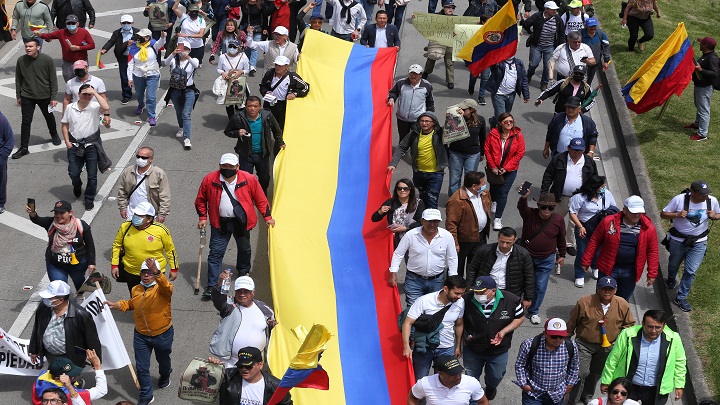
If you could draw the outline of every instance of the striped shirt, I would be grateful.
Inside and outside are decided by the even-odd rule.
[[[58,316],[53,312],[52,317],[43,335],[43,345],[46,351],[54,355],[64,355],[66,350],[65,348],[66,344],[64,324],[64,320],[67,314],[68,313]]]
[[[538,45],[540,47],[554,47],[557,28],[556,18],[553,16],[548,19],[546,19],[542,29]]]

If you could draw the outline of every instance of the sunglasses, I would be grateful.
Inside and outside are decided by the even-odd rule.
[[[537,207],[541,210],[543,210],[554,211],[555,207],[556,206],[546,205],[540,205]]]
[[[238,46],[233,45],[229,45],[228,48],[237,49],[238,49]]]
[[[501,122],[504,124],[513,124],[514,122],[514,120],[505,120]]]
[[[624,397],[626,397],[628,396],[628,392],[626,391],[622,391],[618,389],[614,389],[612,392],[612,395],[616,395],[619,394]]]
[[[146,160],[150,159],[153,156],[143,156],[138,154],[137,156],[136,154],[136,158]]]
[[[550,339],[556,340],[565,339],[565,337],[563,336],[549,336]]]
[[[243,369],[250,370],[254,367],[254,363],[253,365],[240,365],[239,368]]]
[[[410,188],[408,187],[397,187],[396,190],[399,191],[410,191]]]

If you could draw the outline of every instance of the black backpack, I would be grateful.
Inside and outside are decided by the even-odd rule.
[[[179,61],[179,57],[176,57],[176,62],[175,66],[171,71],[169,83],[169,87],[175,89],[182,90],[186,89],[187,85],[188,77],[187,73],[185,69],[190,62],[189,59],[185,65],[186,66],[181,67]]]
[[[533,373],[532,372],[532,362],[535,356],[540,345],[541,340],[543,333],[537,335],[533,338],[526,362],[525,367],[529,374]],[[564,342],[569,355],[567,367],[567,374],[570,374],[571,367],[575,353],[575,347],[570,339],[566,339]]]

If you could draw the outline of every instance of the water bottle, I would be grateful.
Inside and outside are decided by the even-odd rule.
[[[228,271],[228,276],[225,280],[224,278],[221,287],[221,294],[228,295],[231,289],[231,281],[232,273],[230,268],[226,269],[227,273]]]

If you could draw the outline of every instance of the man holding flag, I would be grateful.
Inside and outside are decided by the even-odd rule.
[[[697,133],[689,137],[694,141],[703,141],[707,139],[710,120],[710,108],[711,98],[713,91],[713,81],[716,81],[720,68],[720,60],[714,50],[716,46],[716,40],[709,36],[696,40],[699,42],[702,55],[695,64],[695,71],[692,77],[694,85],[694,103],[697,111],[695,121],[683,128],[697,129]]]

